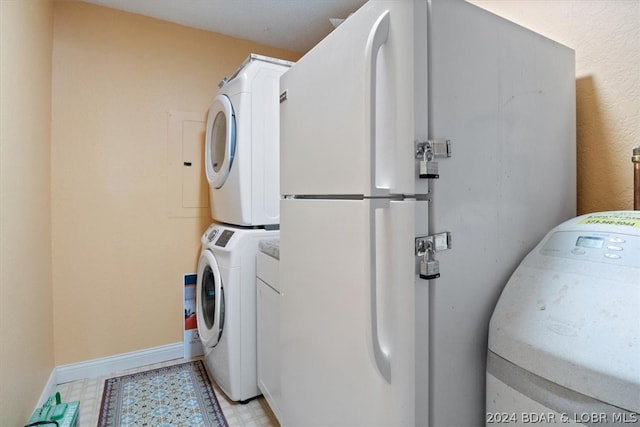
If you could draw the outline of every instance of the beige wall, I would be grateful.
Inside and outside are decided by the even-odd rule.
[[[55,364],[59,365],[148,348],[182,341],[182,275],[196,271],[201,234],[212,221],[208,209],[199,217],[176,217],[170,213],[169,163],[176,163],[168,138],[168,111],[192,112],[203,121],[220,79],[231,74],[250,52],[297,60],[296,54],[232,38],[85,3],[57,2],[54,11],[52,169],[53,272],[55,344]]]
[[[632,148],[640,143],[640,2],[636,0],[510,0],[470,0],[475,4],[549,37],[574,49],[576,53],[576,73],[578,169],[578,213],[618,209],[633,209],[633,179],[631,157]]]
[[[0,5],[0,426],[13,426],[24,425],[32,413],[54,365],[51,267],[50,184],[51,59],[52,45],[52,5],[50,1],[34,0],[1,0]]]

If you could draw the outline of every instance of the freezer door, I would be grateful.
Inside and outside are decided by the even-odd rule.
[[[281,365],[283,426],[317,425],[341,425],[360,426],[391,425],[395,426],[414,425],[414,378],[415,374],[414,313],[414,293],[417,279],[414,246],[416,230],[426,230],[426,202],[375,200],[330,200],[286,199],[281,202],[282,225],[281,232]]]
[[[421,194],[426,192],[426,182],[417,180],[414,151],[415,127],[413,55],[414,41],[414,20],[426,24],[426,8],[421,20],[414,16],[414,1],[375,1],[368,2],[296,63],[280,79],[281,167],[281,195],[349,195],[384,196],[390,194]]]
[[[462,1],[430,1],[430,137],[452,139],[453,157],[439,163],[439,179],[433,182],[432,232],[447,231],[452,233],[453,249],[438,254],[441,277],[431,283],[431,422],[431,426],[481,426],[485,424],[485,366],[489,318],[501,290],[520,261],[551,228],[576,214],[575,80],[573,51],[561,45]]]

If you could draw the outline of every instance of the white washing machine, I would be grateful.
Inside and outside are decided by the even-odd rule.
[[[589,214],[568,221],[550,231],[514,272],[501,295],[490,322],[487,368],[486,425],[504,424],[521,425],[542,424],[607,425],[640,425],[640,211],[620,211]]]
[[[256,311],[256,257],[259,241],[266,238],[274,238],[279,236],[279,230],[248,229],[212,224],[202,236],[202,249],[198,265],[196,295],[196,307],[198,330],[204,349],[204,360],[213,378],[230,399],[236,401],[245,401],[260,394],[257,384]]]
[[[258,226],[279,224],[279,77],[293,64],[288,61],[252,54],[228,80],[221,82],[221,88],[209,109],[206,128],[205,159],[205,168],[209,186],[211,214],[214,221],[243,226]]]

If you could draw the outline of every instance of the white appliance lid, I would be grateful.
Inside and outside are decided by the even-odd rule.
[[[572,390],[626,410],[640,412],[640,303],[640,212],[608,212],[582,216],[563,224],[550,232],[524,260],[512,276],[502,294],[491,319],[489,341],[489,350],[520,367]]]

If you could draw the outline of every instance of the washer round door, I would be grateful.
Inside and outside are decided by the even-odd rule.
[[[211,348],[217,345],[222,335],[224,326],[224,292],[222,278],[214,254],[209,250],[204,250],[199,259],[196,293],[197,317],[198,332],[205,348]]]
[[[218,95],[214,100],[209,110],[207,119],[206,132],[205,155],[206,174],[209,184],[217,188],[222,187],[227,179],[233,163],[236,146],[236,121],[233,107],[229,98],[225,95]]]

